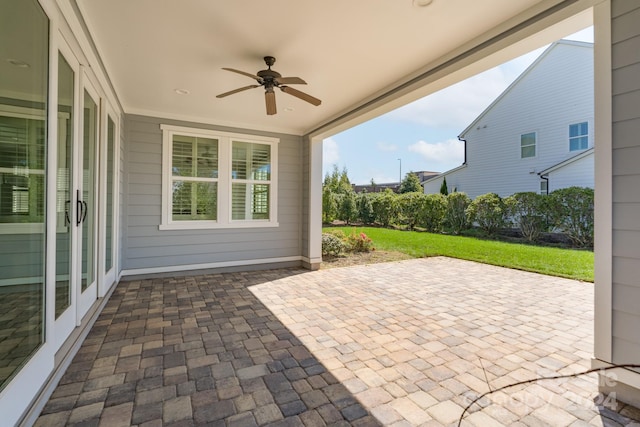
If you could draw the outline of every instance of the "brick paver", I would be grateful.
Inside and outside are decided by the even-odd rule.
[[[191,425],[234,426],[381,426],[434,426],[455,424],[466,404],[479,393],[521,380],[558,372],[576,372],[589,367],[592,348],[593,284],[584,283],[445,258],[424,259],[310,272],[297,269],[206,275],[121,282],[37,421],[37,426],[92,425],[184,426]],[[557,381],[544,381],[488,396],[466,416],[463,426],[536,425],[634,425],[640,414],[635,408],[618,404],[613,410],[599,406],[595,376]]]

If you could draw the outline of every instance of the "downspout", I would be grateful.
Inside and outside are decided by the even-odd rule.
[[[548,175],[540,175],[539,173],[540,178],[546,181],[546,195],[549,195],[549,180]]]
[[[464,160],[462,164],[465,165],[467,164],[467,140],[461,137],[461,135],[460,135],[456,137],[458,140],[464,143]]]

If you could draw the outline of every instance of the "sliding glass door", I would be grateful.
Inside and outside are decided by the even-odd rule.
[[[3,58],[0,70],[0,392],[19,373],[45,341],[45,258],[47,165],[46,156],[49,142],[47,136],[49,44],[49,20],[36,1],[22,0],[13,2],[3,2],[0,6],[0,15],[11,17],[0,24],[0,49]],[[42,369],[34,365],[35,370]]]

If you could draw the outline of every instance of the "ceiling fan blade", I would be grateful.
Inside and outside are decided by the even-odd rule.
[[[249,77],[256,80],[261,83],[262,83],[263,79],[258,76],[250,73],[235,69],[231,68],[227,68],[223,67],[222,69]]]
[[[291,95],[310,103],[315,106],[319,106],[322,101],[314,97],[305,93],[287,86],[281,86],[280,89],[284,92]]]
[[[274,115],[277,113],[276,106],[275,92],[272,90],[265,92],[265,96],[266,106],[267,115]]]
[[[222,98],[239,92],[254,88],[260,87],[260,85],[251,85],[247,86],[236,89],[217,95],[216,98]]]
[[[304,80],[298,77],[279,77],[274,79],[280,84],[307,84]]]

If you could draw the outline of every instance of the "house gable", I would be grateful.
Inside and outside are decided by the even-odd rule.
[[[586,123],[589,130],[589,146],[593,147],[593,44],[562,40],[552,44],[479,116],[461,133],[460,138],[466,141],[466,168],[445,172],[448,184],[455,181],[459,191],[463,191],[473,198],[485,193],[494,192],[504,197],[522,191],[540,192],[540,171],[576,155],[569,147],[569,126],[576,123]],[[425,184],[425,191],[434,192],[435,183]]]

